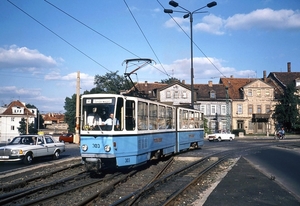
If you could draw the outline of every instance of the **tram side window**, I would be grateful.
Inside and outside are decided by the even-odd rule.
[[[194,112],[193,111],[189,111],[189,127],[190,129],[195,128],[195,127]]]
[[[179,116],[180,120],[179,118],[180,124],[180,128],[185,129],[189,128],[189,121],[188,123],[189,114],[187,110],[181,110],[180,113],[180,118]]]
[[[195,112],[194,114],[195,128],[200,128],[200,113],[199,112]]]
[[[149,129],[152,130],[157,129],[157,105],[153,104],[150,104],[149,109]]]
[[[135,102],[130,100],[127,100],[126,103],[126,107],[125,120],[126,130],[129,130],[130,131],[135,129],[135,118],[134,120],[135,114]]]
[[[166,129],[170,129],[174,128],[174,122],[173,113],[173,109],[171,107],[167,107],[166,112]]]
[[[138,130],[147,130],[148,128],[148,103],[144,102],[138,102]]]
[[[164,106],[160,106],[159,104],[158,110],[159,108],[158,117],[158,129],[166,129],[166,117],[165,119],[166,113],[166,107]]]

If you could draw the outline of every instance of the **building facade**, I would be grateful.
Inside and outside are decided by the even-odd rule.
[[[28,109],[25,105],[25,104],[17,100],[12,102],[7,106],[1,108],[2,113],[0,115],[0,142],[7,142],[16,136],[20,135],[19,134],[18,128],[20,127],[20,122],[23,118],[26,120],[27,124],[35,123],[35,119],[37,114],[37,110],[35,109]]]

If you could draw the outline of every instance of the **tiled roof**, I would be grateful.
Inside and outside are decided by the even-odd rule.
[[[258,78],[220,78],[220,82],[218,83],[225,85],[223,86],[228,87],[228,92],[230,100],[231,99],[243,99],[242,93],[239,89],[246,85],[254,81],[258,80]]]
[[[210,84],[212,85],[206,84],[195,84],[194,86],[197,91],[197,100],[208,100],[210,101],[223,99],[224,101],[226,98],[226,90],[224,85],[222,84]],[[210,92],[213,91],[214,91],[216,95],[216,98],[210,98]]]
[[[52,121],[63,122],[65,117],[65,116],[64,114],[56,113],[48,113],[44,115],[43,116],[44,121]]]
[[[1,114],[4,115],[21,115],[19,114],[13,114],[12,111],[12,107],[18,107],[22,108],[23,106],[24,110],[24,115],[33,116],[35,116],[30,110],[26,108],[26,107],[23,103],[18,100],[14,101],[12,101],[7,107],[7,109]]]
[[[135,84],[135,86],[138,90],[139,92],[143,92],[145,94],[150,98],[157,98],[157,96],[151,91],[156,91],[161,88],[166,86],[169,84],[157,83],[159,82],[151,83],[145,82],[143,83],[139,83]],[[134,91],[134,87],[133,87],[128,91]],[[149,92],[150,90],[150,94]]]
[[[300,78],[300,72],[271,72],[268,76],[268,78],[272,78],[280,87],[284,88],[288,85],[292,83],[294,83],[295,80]]]

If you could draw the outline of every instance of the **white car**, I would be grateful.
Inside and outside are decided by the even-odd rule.
[[[217,140],[218,141],[227,140],[232,141],[235,137],[235,135],[230,133],[213,133],[215,134],[210,134],[208,135],[208,139],[209,141],[213,141]]]
[[[32,164],[33,158],[45,156],[51,156],[55,159],[59,159],[60,153],[65,151],[65,144],[57,141],[51,136],[45,135],[46,136],[34,135],[21,135],[16,137],[9,143],[6,146],[0,147],[0,161],[19,161],[23,160],[24,164]]]

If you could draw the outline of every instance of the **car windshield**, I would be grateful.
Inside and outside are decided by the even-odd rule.
[[[10,145],[27,144],[26,145],[34,144],[34,137],[28,136],[24,137],[20,136],[19,137],[15,137],[9,144]]]

